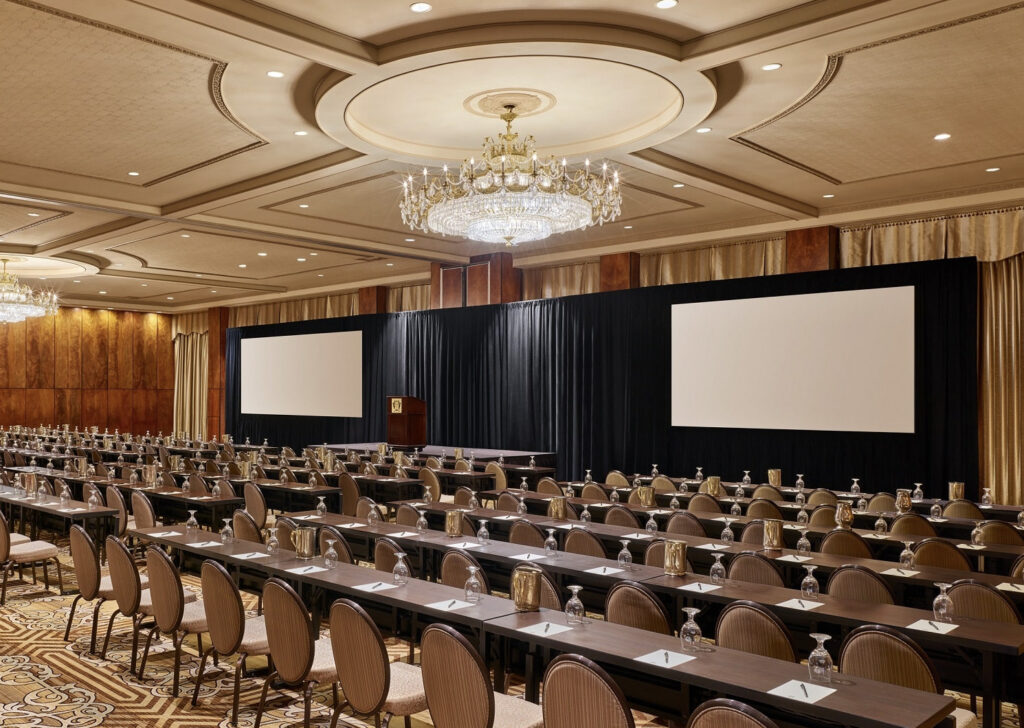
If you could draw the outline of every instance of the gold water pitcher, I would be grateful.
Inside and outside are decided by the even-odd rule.
[[[143,482],[150,485],[156,482],[157,476],[157,466],[154,464],[147,464],[142,466],[142,474]]]
[[[310,559],[314,558],[316,529],[309,526],[300,526],[293,531],[291,535],[291,541],[296,553],[296,557],[300,559]]]
[[[655,496],[655,490],[653,486],[649,485],[641,485],[636,488],[637,497],[641,505],[647,507],[652,507],[656,505]]]
[[[27,495],[34,495],[38,487],[38,482],[36,474],[32,473],[22,473],[21,478],[22,487],[25,491]]]
[[[964,498],[965,490],[965,486],[964,482],[950,481],[948,484],[948,494],[949,500],[959,500]]]
[[[907,489],[897,489],[895,503],[897,510],[901,515],[907,513],[912,509],[911,491]]]
[[[237,463],[241,478],[245,479],[249,479],[251,477],[252,469],[252,463],[247,460],[242,460]]]
[[[462,522],[463,510],[459,509],[450,509],[445,512],[445,531],[447,536],[454,538],[462,535]]]
[[[511,576],[511,592],[516,611],[525,612],[535,612],[539,610],[540,602],[542,572],[538,568],[524,564],[514,569]]]
[[[664,564],[664,570],[667,575],[681,576],[686,573],[686,563],[687,543],[682,541],[668,540],[665,545]]]
[[[847,501],[839,501],[836,505],[835,522],[838,527],[846,529],[850,528],[853,521],[853,515],[852,504]]]
[[[705,482],[706,486],[705,490],[707,494],[711,495],[713,497],[718,498],[722,496],[721,480],[720,476],[709,476]]]
[[[89,463],[87,457],[75,457],[74,460],[75,466],[79,475],[82,476],[87,476],[88,467]]]
[[[768,469],[768,484],[777,487],[781,487],[782,483],[782,470],[777,468]]]
[[[567,498],[564,496],[553,496],[548,504],[547,517],[558,520],[566,520],[567,516]]]
[[[783,521],[778,519],[765,519],[763,530],[763,548],[767,550],[775,551],[784,549],[783,530]]]

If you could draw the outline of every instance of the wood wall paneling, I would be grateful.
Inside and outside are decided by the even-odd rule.
[[[25,390],[8,388],[0,390],[0,422],[8,424],[26,424],[25,415]]]
[[[159,419],[157,414],[159,401],[157,389],[135,389],[132,394],[132,432],[145,434],[149,430],[154,436],[160,428],[158,424]]]
[[[107,391],[104,387],[103,389],[85,389],[81,390],[83,426],[90,426],[94,423],[100,427],[109,427],[107,415],[108,414],[107,403]]]
[[[0,352],[0,357],[4,358],[6,371],[5,386],[12,388],[25,388],[27,379],[25,353],[26,323],[16,323],[0,324],[7,334],[3,352]]]
[[[108,385],[107,372],[108,350],[107,311],[83,309],[82,314],[81,355],[81,388],[91,390],[106,389]],[[104,420],[105,418],[105,403],[104,405]],[[85,407],[85,399],[82,406]],[[85,410],[82,416],[86,416]]]
[[[223,394],[226,376],[225,365],[226,333],[228,326],[228,309],[224,307],[208,309],[208,367],[207,426],[206,437],[220,436],[224,416],[224,398]]]
[[[639,286],[639,255],[635,253],[621,253],[600,256],[600,288],[601,292],[635,288]]]
[[[487,305],[492,302],[491,285],[491,265],[490,261],[468,265],[465,269],[466,275],[466,283],[465,306]]]
[[[54,385],[55,351],[55,316],[45,316],[26,320],[26,346],[25,350],[26,372],[26,387],[39,389],[43,388],[52,389]],[[50,411],[52,417],[52,396]]]
[[[137,314],[133,312],[119,311],[111,311],[108,318],[108,389],[129,389],[133,387],[134,321]]]
[[[387,302],[388,288],[385,286],[372,286],[359,289],[358,294],[359,315],[383,313],[387,313]]]
[[[789,231],[786,234],[786,273],[793,273],[830,270],[838,268],[839,250],[839,229],[833,225]]]
[[[135,313],[133,324],[133,388],[137,390],[150,390],[158,388],[158,366],[157,362],[158,350],[157,341],[159,316],[155,314]]]
[[[441,270],[441,308],[453,308],[462,307],[464,304],[463,274],[464,270],[461,266],[452,268],[446,268]]]
[[[55,318],[54,375],[54,387],[78,389],[82,386],[82,310],[77,308],[61,308]],[[80,414],[80,396],[78,410]]]
[[[163,315],[158,315],[157,334],[157,381],[156,388],[173,390],[175,384],[173,340],[171,334],[171,320],[169,316]],[[169,432],[170,426],[158,429],[164,429]],[[173,413],[170,419],[173,420]]]
[[[55,397],[54,424],[58,426],[66,424],[73,426],[81,426],[85,424],[82,417],[82,391],[78,389],[71,389],[63,388],[54,390]]]
[[[31,425],[52,425],[55,420],[55,391],[51,388],[43,389],[25,389],[25,423]]]
[[[133,397],[134,391],[130,389],[107,389],[107,426],[112,432],[115,428],[123,432],[133,431]]]
[[[157,389],[157,418],[156,431],[159,432],[169,433],[173,431],[174,390],[172,389]]]

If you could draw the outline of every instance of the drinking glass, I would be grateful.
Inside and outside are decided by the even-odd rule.
[[[464,590],[465,596],[465,600],[472,603],[478,602],[481,598],[482,588],[481,581],[476,577],[480,567],[474,566],[468,566],[469,576],[465,583]]]
[[[67,485],[62,485],[60,493],[60,504],[61,508],[67,508],[69,505],[71,499],[71,495]]]
[[[652,512],[649,517],[645,524],[645,529],[647,533],[654,534],[658,533],[658,525]]]
[[[810,636],[817,641],[817,645],[810,654],[808,660],[808,666],[810,681],[814,682],[827,683],[831,683],[833,663],[832,659],[825,647],[824,644],[831,636],[820,633],[811,633]]]
[[[800,531],[800,538],[797,542],[797,553],[802,556],[806,556],[811,553],[811,543],[807,536],[807,530],[806,528]]]
[[[749,473],[751,472],[748,470],[743,470],[744,475],[741,482],[744,484],[751,484],[752,482]]]
[[[525,491],[529,489],[526,476],[522,476],[520,486],[520,490]]]
[[[558,553],[558,545],[554,535],[554,529],[547,529],[547,537],[544,542],[545,557],[556,558]]]
[[[635,489],[639,488],[642,484],[640,478],[639,473],[635,473],[634,478],[632,482],[632,487]]]
[[[807,525],[809,521],[809,516],[807,511],[803,504],[801,504],[801,508],[797,515],[797,523],[801,525]]]
[[[215,498],[219,498],[221,494],[221,489],[219,483],[215,482],[211,490],[211,495]]]
[[[981,500],[981,505],[992,505],[992,500],[990,492],[990,488],[983,488],[983,494]]]
[[[316,512],[319,517],[324,517],[327,513],[327,508],[324,497],[318,497],[318,502],[316,508]]]
[[[818,600],[820,589],[818,581],[813,574],[816,567],[813,565],[805,565],[804,567],[807,573],[801,583],[801,591],[804,598],[811,600]]]
[[[982,530],[980,522],[972,529],[970,536],[971,543],[974,545],[982,545]]]
[[[674,494],[671,500],[669,505],[670,509],[674,510],[678,510],[680,507],[680,502],[677,496]],[[1022,515],[1024,515],[1024,511],[1021,511]]]
[[[582,523],[587,524],[591,523],[592,519],[592,515],[589,511],[589,504],[584,504],[583,510],[580,514],[579,519]]]
[[[619,502],[620,498],[619,493],[617,489],[613,488],[610,493],[609,498],[611,502],[615,503]]]
[[[652,465],[652,469],[651,474],[652,478],[656,477],[659,475],[658,467],[656,463]]]
[[[734,499],[732,505],[730,509],[730,515],[734,516],[738,516],[742,515],[742,509],[738,501],[739,500]]]
[[[468,505],[470,510],[475,510],[480,508],[480,503],[475,491],[471,495]]]
[[[937,518],[941,517],[942,511],[941,507],[937,502],[931,506],[930,510],[930,514],[932,518]]]
[[[881,536],[885,536],[888,531],[888,525],[883,517],[879,516],[874,525],[874,531],[876,535]]]
[[[521,515],[525,515],[528,511],[526,502],[524,497],[520,497],[517,507],[517,513]]]
[[[220,532],[221,541],[225,543],[233,538],[233,530],[231,526],[231,518],[223,518],[224,525]]]
[[[585,474],[584,482],[589,484],[593,482],[592,474],[590,469],[586,469]]]
[[[192,534],[199,530],[199,524],[195,516],[197,510],[188,510],[189,517],[185,524],[187,533]]]
[[[939,622],[953,622],[954,606],[951,597],[946,593],[951,584],[945,583],[935,583],[935,586],[939,588],[940,592],[933,601],[933,612],[935,620]]]
[[[726,570],[721,561],[723,555],[719,553],[713,553],[712,555],[715,561],[710,568],[709,574],[713,584],[722,584],[726,577]]]
[[[915,487],[912,493],[912,500],[921,500],[924,498],[923,485],[922,483],[917,482],[913,484]]]
[[[93,510],[103,507],[101,502],[97,491],[93,490],[93,491],[89,498],[88,503],[88,509]]]
[[[490,535],[487,526],[487,519],[481,519],[479,528],[477,534],[478,543],[484,545],[488,544]]]
[[[860,512],[865,512],[867,509],[867,499],[863,497],[858,498],[856,502],[856,510]]]
[[[620,542],[622,545],[622,550],[618,553],[617,560],[619,567],[627,571],[632,570],[632,556],[629,550],[629,539],[621,539]]]
[[[536,462],[535,457],[531,455],[529,459],[529,463],[528,463],[530,468],[536,468]]]
[[[410,577],[410,570],[405,560],[407,555],[403,552],[398,552],[395,554],[397,561],[392,571],[394,584],[404,585],[407,584]]]
[[[186,477],[182,484],[181,488],[183,494],[188,495],[190,492],[190,483],[188,477]]]
[[[277,528],[267,528],[266,549],[267,553],[273,555],[279,551],[279,542],[277,536]]]
[[[901,569],[913,569],[915,565],[915,555],[912,549],[914,542],[912,541],[904,541],[904,550],[901,552],[899,557]]]
[[[683,494],[688,494],[688,486],[686,481],[682,481],[679,486],[678,493]]]
[[[734,492],[734,499],[740,499],[745,498],[745,489],[742,484],[737,486]]]
[[[568,588],[571,593],[570,599],[566,602],[565,609],[566,620],[568,624],[584,624],[585,609],[582,601],[579,597],[579,593],[582,589],[582,586],[576,585],[569,585]]]
[[[416,522],[416,526],[417,532],[422,533],[428,530],[429,526],[423,510],[417,509],[418,517]]]
[[[696,471],[695,479],[699,482],[703,482],[704,478],[701,466],[697,466]]]
[[[798,474],[795,483],[797,489],[802,491],[805,487],[805,483],[803,478],[803,474]]]
[[[380,522],[381,518],[380,512],[376,505],[372,505],[369,510],[367,514],[367,524],[371,527],[376,526]]]
[[[287,472],[286,471],[282,469],[281,474],[280,472],[279,480],[281,484],[287,484],[288,482]]]
[[[720,537],[723,544],[729,545],[734,544],[735,536],[730,526],[729,518],[725,518],[725,524]]]
[[[681,641],[681,647],[684,652],[698,652],[700,649],[702,634],[701,630],[694,618],[701,610],[693,607],[687,607],[682,609],[687,615],[687,619],[681,627],[679,632]]]
[[[1018,527],[1024,528],[1024,510],[1021,510],[1018,514],[1016,521]]]
[[[855,494],[861,494],[861,488],[859,482],[859,478],[852,478],[852,484],[850,488],[850,493]]]
[[[424,486],[423,493],[423,501],[428,504],[433,502],[433,497],[431,488],[428,486]]]
[[[801,491],[796,494],[795,499],[795,503],[801,506],[804,506],[806,502],[806,497],[802,491]]]
[[[324,554],[323,553],[324,566],[329,569],[333,568],[337,565],[339,556],[335,548],[334,548],[337,541],[336,539],[327,539],[328,548]]]

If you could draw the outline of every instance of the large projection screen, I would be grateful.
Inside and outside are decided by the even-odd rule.
[[[362,418],[362,331],[347,331],[317,334],[248,338],[241,339],[240,374],[241,413],[252,414],[346,417]]]
[[[672,307],[672,426],[898,433],[913,433],[915,409],[915,341],[914,286],[678,304]]]

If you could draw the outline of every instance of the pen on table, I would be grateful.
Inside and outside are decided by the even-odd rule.
[[[448,608],[450,608],[455,604],[456,600],[454,599],[448,604]]]
[[[374,590],[384,585],[384,583],[382,582],[378,582],[373,585],[372,589],[374,589]]]
[[[928,622],[935,630],[940,631],[936,624],[930,620]]]
[[[800,685],[802,690],[805,697],[809,697],[808,692],[805,685],[801,681]]]
[[[801,608],[806,608],[806,607],[802,601],[798,599],[797,601]]]
[[[669,654],[666,650],[664,653],[664,657],[666,664],[669,662]]]
[[[902,575],[904,574],[903,570],[901,568],[897,567],[896,569],[899,574]]]
[[[696,587],[697,585],[698,591],[702,591],[703,590],[703,586],[702,583],[698,582],[697,581]]]
[[[545,626],[544,633],[547,633],[550,627],[550,623],[546,623]]]

